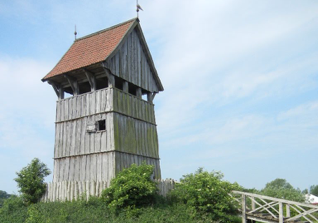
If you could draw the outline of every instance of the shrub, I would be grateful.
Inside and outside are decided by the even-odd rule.
[[[0,218],[2,223],[10,223],[14,222],[17,223],[21,222],[21,223],[25,222],[25,219],[27,215],[27,207],[25,206],[21,197],[18,197],[14,195],[12,195],[12,196],[4,201],[3,205],[0,209]]]
[[[216,221],[223,222],[234,222],[235,217],[231,216],[235,213],[235,209],[233,205],[233,198],[228,194],[233,190],[235,186],[226,181],[222,181],[223,175],[219,172],[210,172],[204,171],[200,167],[195,174],[191,174],[185,175],[180,179],[180,183],[176,185],[175,189],[171,191],[170,195],[172,200],[186,204],[188,208],[187,209],[190,213],[193,218],[200,216],[205,219],[206,218]]]
[[[17,172],[18,177],[14,179],[18,184],[19,190],[22,194],[21,196],[24,201],[27,204],[37,203],[45,192],[46,188],[46,184],[44,182],[44,177],[48,176],[51,173],[44,163],[40,162],[39,158],[34,158],[29,165],[25,167],[19,172]]]
[[[1,208],[3,204],[6,199],[8,199],[11,195],[4,191],[0,190],[0,206]]]
[[[157,188],[156,183],[151,180],[151,176],[153,173],[154,167],[150,165],[143,164],[139,166],[132,164],[131,167],[123,170],[110,182],[110,187],[105,189],[102,193],[102,199],[108,206],[111,210],[117,212],[123,209],[126,209],[134,214],[138,214],[138,208],[146,205],[150,205],[154,203],[157,192]]]

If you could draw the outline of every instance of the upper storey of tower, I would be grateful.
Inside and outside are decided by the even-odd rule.
[[[107,87],[112,86],[136,95],[156,93],[163,91],[163,87],[158,75],[151,55],[140,26],[138,18],[136,18],[125,22],[100,31],[75,40],[73,44],[56,65],[42,80],[51,84],[60,98],[62,93],[67,92],[73,95],[80,94]]]

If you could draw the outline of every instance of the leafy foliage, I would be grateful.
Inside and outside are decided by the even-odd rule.
[[[44,163],[40,162],[39,158],[34,158],[29,165],[25,167],[19,172],[17,172],[18,177],[14,179],[18,183],[19,191],[22,193],[22,197],[23,201],[27,204],[37,203],[45,192],[46,188],[46,184],[44,182],[44,177],[48,176],[51,173]]]
[[[289,183],[284,179],[282,179],[278,178],[266,184],[265,188],[261,190],[261,194],[272,197],[274,197],[289,200],[300,202],[304,202],[305,198],[300,189],[296,189]]]
[[[0,209],[0,218],[2,223],[7,223],[5,222],[12,223],[10,222],[20,223],[24,223],[27,216],[27,208],[24,204],[22,199],[21,198],[14,195],[13,195],[4,201],[3,205]]]
[[[53,223],[89,223],[93,222],[100,223],[123,223],[121,222],[130,223],[140,222],[147,223],[173,223],[177,222],[198,223],[212,222],[211,219],[199,217],[191,218],[187,212],[187,207],[185,204],[171,205],[164,203],[140,208],[138,217],[132,216],[125,211],[122,212],[117,215],[110,211],[107,205],[100,199],[91,197],[89,201],[83,200],[69,202],[54,202],[46,203],[40,202],[26,206],[23,203],[21,198],[19,205],[16,205],[10,212],[4,211],[0,208],[0,218],[1,223],[25,223],[23,222],[32,223],[46,222]]]
[[[156,183],[151,180],[151,177],[153,173],[154,167],[150,165],[143,164],[139,166],[132,164],[130,168],[125,169],[118,174],[111,182],[110,187],[105,189],[102,194],[102,199],[108,206],[113,211],[117,212],[123,209],[130,210],[130,212],[138,211],[136,208],[140,207],[154,203],[158,189],[157,188]]]
[[[318,196],[318,185],[312,185],[310,188],[310,193],[316,196]]]
[[[171,193],[171,199],[181,203],[186,204],[188,212],[190,213],[193,218],[198,215],[204,218],[206,217],[213,220],[221,222],[234,222],[233,214],[235,209],[233,205],[233,200],[229,193],[236,187],[228,182],[222,181],[223,175],[219,172],[210,172],[204,171],[200,167],[195,174],[184,175],[180,182]]]
[[[0,190],[0,208],[3,204],[5,202],[3,201],[7,199],[12,195],[7,193],[7,192]]]

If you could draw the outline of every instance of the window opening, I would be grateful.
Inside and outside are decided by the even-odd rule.
[[[115,88],[122,90],[123,90],[123,83],[124,81],[122,79],[115,76]]]
[[[105,88],[109,87],[108,86],[108,81],[107,77],[104,77],[96,79],[96,88],[97,90]]]
[[[136,96],[136,92],[137,88],[136,86],[130,83],[129,84],[128,88],[129,88],[128,92],[133,95]]]
[[[98,124],[98,131],[106,130],[106,120],[105,119],[103,120],[99,120],[97,124]]]
[[[90,82],[82,82],[84,83],[79,83],[80,94],[83,94],[91,91],[91,87],[89,83]]]

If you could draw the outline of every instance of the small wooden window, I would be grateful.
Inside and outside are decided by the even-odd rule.
[[[105,120],[100,120],[97,122],[98,130],[99,131],[107,130],[106,129],[106,120],[104,119]]]

